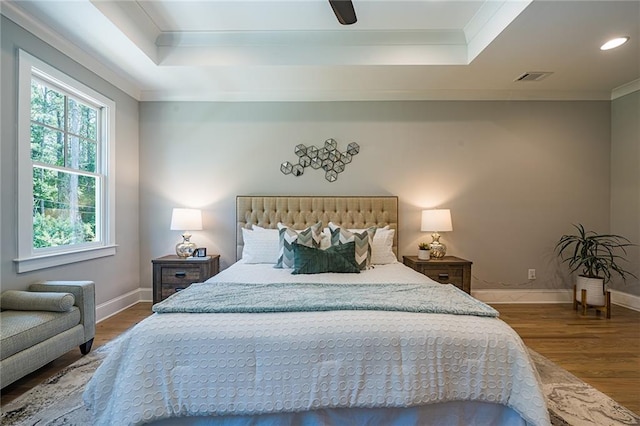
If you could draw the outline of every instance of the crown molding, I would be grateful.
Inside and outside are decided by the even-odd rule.
[[[630,82],[616,88],[612,90],[611,97],[611,101],[621,97],[626,95],[640,90],[640,78]]]
[[[31,15],[27,13],[12,1],[1,1],[0,14],[40,39],[72,60],[78,63],[135,99],[139,101],[141,97],[141,92],[139,88],[135,83],[110,69],[67,39]]]
[[[563,91],[550,91],[474,90],[463,89],[459,90],[365,90],[305,90],[251,91],[187,90],[177,89],[164,91],[143,91],[141,95],[141,102],[162,101],[203,102],[330,102],[353,101],[609,101],[610,92],[606,91],[579,92]]]

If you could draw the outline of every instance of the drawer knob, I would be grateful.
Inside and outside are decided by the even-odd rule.
[[[442,273],[438,274],[438,279],[441,280],[445,280],[449,279],[449,274],[447,273]]]
[[[186,272],[184,271],[179,271],[175,273],[175,277],[178,278],[185,278],[186,276]]]

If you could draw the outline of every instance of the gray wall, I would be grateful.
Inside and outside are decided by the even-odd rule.
[[[2,212],[0,254],[0,283],[3,289],[23,289],[36,280],[51,279],[67,280],[86,279],[95,281],[97,304],[102,303],[139,289],[139,229],[138,225],[139,209],[138,178],[138,102],[68,58],[3,16],[1,24],[2,59],[1,64],[1,161],[0,208]],[[21,48],[58,69],[115,101],[117,110],[116,121],[116,242],[118,246],[116,255],[95,260],[20,274],[16,274],[13,259],[17,257],[17,198],[16,194],[17,158],[16,108],[17,104],[17,48]]]
[[[611,161],[611,232],[627,237],[636,244],[640,244],[640,90],[612,101],[612,138]],[[617,278],[611,286],[615,289],[640,296],[640,281],[636,278],[631,277],[625,282]],[[640,278],[640,247],[636,246],[628,249],[628,262],[624,267]]]
[[[140,106],[141,286],[151,286],[151,258],[172,252],[180,233],[168,230],[172,206],[203,207],[204,231],[194,232],[193,241],[222,256],[223,269],[235,260],[234,204],[236,195],[276,194],[399,195],[400,204],[400,255],[417,253],[417,243],[431,239],[419,231],[421,209],[431,207],[451,208],[454,232],[443,233],[442,241],[449,246],[449,254],[473,260],[473,288],[569,288],[572,284],[563,268],[559,268],[552,251],[559,236],[572,230],[571,223],[579,223],[604,233],[610,229],[610,102],[499,102],[226,103],[144,102]],[[333,184],[326,181],[319,170],[307,169],[302,177],[284,176],[279,170],[280,162],[295,160],[295,144],[321,145],[326,138],[335,138],[343,150],[351,140],[360,144],[361,152]],[[527,269],[536,268],[538,280],[527,282]]]

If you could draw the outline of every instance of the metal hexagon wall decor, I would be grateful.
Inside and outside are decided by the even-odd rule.
[[[281,163],[280,168],[281,172],[286,175],[301,176],[304,172],[305,168],[309,166],[314,169],[322,169],[325,173],[325,179],[330,182],[335,182],[340,174],[345,170],[347,164],[351,163],[353,157],[359,153],[360,147],[356,142],[352,142],[347,145],[346,151],[342,152],[338,151],[337,146],[337,140],[330,138],[325,141],[322,148],[300,144],[295,146],[294,152],[298,158],[297,163],[292,163],[288,161]]]

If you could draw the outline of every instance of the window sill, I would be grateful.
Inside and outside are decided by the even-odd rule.
[[[64,253],[57,253],[18,259],[13,260],[16,265],[17,273],[21,273],[48,268],[78,262],[109,256],[115,255],[117,245],[110,245],[97,248],[86,249],[81,251],[77,251]]]

